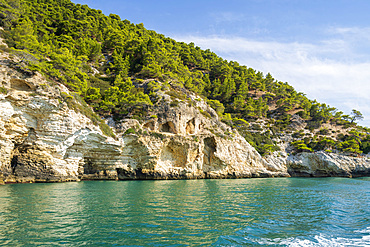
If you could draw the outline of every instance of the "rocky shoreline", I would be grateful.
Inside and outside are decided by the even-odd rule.
[[[344,177],[370,176],[370,159],[366,157],[354,157],[326,152],[290,154],[283,149],[263,158],[238,132],[219,120],[216,112],[201,98],[187,91],[188,102],[178,102],[174,107],[168,94],[162,93],[163,100],[150,116],[140,121],[132,119],[124,119],[117,122],[110,118],[105,120],[115,134],[114,138],[106,136],[99,126],[94,124],[88,117],[68,105],[65,98],[73,98],[70,91],[63,85],[49,82],[38,73],[29,73],[13,67],[12,64],[21,64],[20,60],[4,52],[0,56],[0,80],[4,89],[0,96],[0,183],[60,182],[90,180],[175,179],[209,179],[300,176],[307,177],[339,176]]]

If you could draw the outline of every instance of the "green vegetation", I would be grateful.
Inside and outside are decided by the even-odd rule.
[[[204,116],[211,119],[212,117],[208,112],[201,109],[200,108],[200,113]]]
[[[64,92],[61,92],[61,95],[65,103],[66,102],[68,106],[68,107],[87,116],[94,124],[99,126],[104,134],[111,137],[115,137],[115,136],[111,128],[103,121],[79,95],[75,93],[72,94],[74,95],[70,95]]]
[[[7,94],[8,90],[5,88],[4,87],[0,87],[0,93],[5,94]]]
[[[184,92],[185,88],[204,98],[224,122],[235,127],[262,155],[279,149],[274,140],[279,133],[291,133],[295,131],[291,126],[294,113],[298,115],[308,124],[306,128],[312,132],[320,129],[319,135],[324,136],[330,134],[330,129],[321,128],[323,124],[329,123],[340,128],[357,131],[359,135],[351,134],[342,138],[303,138],[302,133],[297,133],[292,144],[298,152],[318,150],[337,150],[354,154],[367,153],[370,149],[370,138],[365,129],[361,129],[355,122],[364,118],[359,111],[353,110],[351,115],[346,115],[334,108],[307,98],[303,93],[296,92],[288,83],[276,80],[272,76],[221,58],[209,50],[203,50],[191,43],[178,42],[155,32],[144,28],[143,24],[134,24],[113,14],[106,16],[99,10],[92,9],[85,5],[74,4],[68,0],[0,0],[0,24],[4,29],[4,36],[9,46],[9,51],[22,58],[22,71],[40,71],[52,81],[62,83],[75,93],[61,96],[73,108],[88,116],[96,124],[103,125],[103,121],[92,111],[91,107],[101,116],[112,116],[116,119],[127,118],[143,119],[159,100],[157,93],[161,89],[171,97],[171,107],[176,107],[181,101],[193,104]],[[263,118],[267,124],[262,128],[255,122]],[[201,111],[207,117],[212,118],[208,112]],[[109,126],[104,126],[104,130],[108,133]],[[137,85],[145,84],[144,88]],[[0,93],[6,93],[1,88]]]
[[[129,134],[136,134],[136,130],[134,128],[130,128],[126,130],[124,134],[126,135]]]
[[[326,131],[321,130],[316,133],[321,135],[315,135],[311,137],[303,137],[302,132],[296,132],[291,136],[296,139],[291,143],[296,153],[303,152],[323,151],[328,152],[333,152],[334,150],[351,155],[359,155],[363,153],[367,154],[370,150],[370,135],[369,135],[354,128],[345,135],[341,134],[336,135],[335,138],[327,135],[331,134]]]
[[[303,140],[296,140],[298,141],[294,141],[290,144],[294,147],[296,153],[303,152],[313,152],[313,149],[308,147],[307,148],[306,142],[305,144]]]

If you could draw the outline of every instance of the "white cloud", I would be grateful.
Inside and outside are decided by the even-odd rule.
[[[328,29],[328,32],[332,34],[336,34],[346,36],[350,36],[353,38],[357,38],[361,37],[365,38],[370,39],[370,33],[369,35],[370,28],[368,27],[363,28],[357,27],[333,27]]]
[[[245,19],[245,15],[243,14],[238,14],[231,12],[218,12],[216,13],[212,13],[211,16],[216,22],[237,22]]]
[[[357,54],[350,40],[342,37],[341,39],[337,38],[320,41],[314,44],[306,43],[295,43],[263,42],[250,40],[238,37],[233,38],[189,36],[187,37],[176,37],[176,39],[186,42],[192,42],[204,49],[210,49],[225,59],[238,61],[239,63],[265,73],[270,72],[276,80],[286,81],[295,87],[297,91],[301,91],[307,94],[309,98],[316,99],[320,102],[329,104],[348,114],[353,109],[358,109],[364,114],[365,120],[359,123],[370,127],[370,55],[368,60],[358,60],[357,57],[365,54]],[[351,33],[351,41],[356,34],[364,36],[363,32],[364,30],[352,28],[353,29],[332,29],[332,33]]]

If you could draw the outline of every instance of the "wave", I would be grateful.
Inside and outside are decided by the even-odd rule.
[[[338,237],[334,238],[323,235],[319,234],[321,235],[314,236],[314,240],[303,240],[297,239],[289,240],[285,242],[281,242],[281,244],[288,246],[295,247],[303,246],[307,247],[321,247],[350,246],[370,246],[370,235],[361,237],[362,238],[346,238]]]
[[[370,227],[366,228],[361,230],[357,230],[353,232],[356,237],[351,237],[347,238],[343,237],[333,237],[328,235],[322,234],[316,235],[305,239],[301,237],[293,237],[284,239],[282,238],[276,238],[272,239],[266,238],[259,238],[248,236],[240,237],[242,236],[223,236],[217,241],[216,245],[220,246],[267,246],[271,245],[276,246],[303,247],[334,247],[351,246],[370,247]]]

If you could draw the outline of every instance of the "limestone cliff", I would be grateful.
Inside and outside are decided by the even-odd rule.
[[[150,117],[140,122],[136,120],[128,119],[116,122],[111,119],[107,121],[116,132],[116,139],[104,135],[98,126],[94,125],[90,119],[77,111],[70,108],[64,98],[72,98],[67,88],[57,83],[50,83],[38,73],[28,72],[22,69],[21,60],[2,52],[1,57],[0,77],[2,92],[0,96],[0,139],[1,143],[0,156],[1,179],[8,183],[16,182],[76,181],[80,179],[149,179],[202,178],[223,178],[273,176],[288,176],[287,172],[266,165],[261,157],[238,133],[219,121],[216,112],[195,95],[188,95],[193,105],[181,101],[176,107],[171,107],[170,100],[163,100],[155,112],[155,117]]]
[[[3,51],[0,55],[0,79],[1,83],[0,106],[0,183],[33,182],[77,181],[83,179],[165,179],[270,177],[287,176],[341,176],[370,175],[370,161],[366,158],[356,158],[331,154],[321,153],[290,156],[283,152],[278,153],[262,158],[254,148],[235,130],[218,120],[217,113],[195,94],[183,92],[188,99],[171,104],[175,100],[161,91],[161,99],[154,111],[140,121],[132,119],[114,120],[110,118],[106,120],[115,133],[115,138],[109,137],[85,115],[68,104],[68,100],[72,100],[75,105],[83,106],[71,96],[71,92],[63,85],[46,80],[41,74],[28,71],[22,67],[22,60]]]
[[[39,74],[27,73],[19,67],[13,67],[22,62],[16,58],[10,58],[8,54],[2,53],[0,64],[0,77],[2,92],[0,99],[0,168],[6,182],[49,181],[58,181],[77,180],[79,174],[80,146],[85,150],[93,151],[96,145],[104,143],[102,148],[110,146],[119,149],[119,145],[108,138],[103,136],[100,130],[86,117],[68,108],[66,103],[62,102],[61,93],[68,94],[68,90],[61,85],[52,85]]]
[[[281,150],[273,153],[264,157],[265,161],[269,164],[274,164],[279,167],[286,169],[290,176],[309,177],[351,177],[370,176],[370,162],[369,155],[359,155],[357,156],[341,153],[336,150],[329,152],[320,151],[311,153],[308,152],[296,153],[290,144],[293,138],[291,134],[287,133],[280,136],[276,141],[279,145]],[[304,132],[311,135],[311,134],[299,116],[293,115],[293,120],[291,125],[291,129]]]
[[[349,177],[370,176],[370,162],[368,158],[364,157],[352,157],[344,155],[328,153],[324,152],[317,152],[315,153],[302,153],[297,155],[291,156],[287,159],[288,172],[293,176],[323,177]]]

